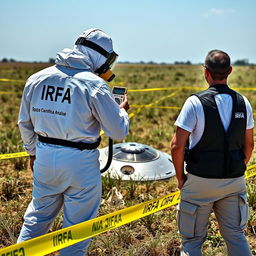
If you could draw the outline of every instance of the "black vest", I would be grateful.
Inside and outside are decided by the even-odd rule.
[[[188,172],[201,177],[210,178],[228,178],[239,177],[245,174],[246,167],[244,160],[245,156],[243,151],[246,128],[246,119],[247,119],[245,102],[242,96],[236,92],[232,90],[226,85],[215,85],[210,87],[206,90],[195,94],[201,102],[203,107],[205,118],[205,128],[201,139],[191,150],[187,150],[185,160],[187,164],[186,169]],[[231,121],[228,130],[225,132],[214,97],[216,94],[226,94],[231,95],[233,104]]]

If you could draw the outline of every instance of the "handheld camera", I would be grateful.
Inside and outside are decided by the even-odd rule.
[[[124,95],[126,94],[127,90],[125,87],[118,87],[114,86],[112,91],[114,98],[118,105],[120,105],[124,100]]]

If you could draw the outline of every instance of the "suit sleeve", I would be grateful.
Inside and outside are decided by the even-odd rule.
[[[106,135],[116,140],[121,140],[128,134],[129,130],[129,118],[127,113],[124,109],[120,109],[118,105],[115,101],[110,90],[103,86],[95,95],[92,102],[92,112],[95,117],[99,122]]]
[[[35,155],[35,151],[36,137],[36,133],[34,132],[34,128],[30,115],[30,100],[32,96],[33,91],[31,87],[28,83],[27,83],[24,89],[22,98],[21,103],[18,120],[18,124],[21,135],[22,140],[23,142],[23,146],[26,152],[30,155]]]

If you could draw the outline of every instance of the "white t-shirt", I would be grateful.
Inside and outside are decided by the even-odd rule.
[[[191,133],[189,139],[189,148],[192,148],[198,143],[202,136],[204,131],[205,121],[203,106],[197,96],[193,95],[188,98],[184,104],[180,113],[175,123],[175,125]],[[231,120],[232,110],[232,97],[227,94],[216,94],[215,99],[217,106],[225,131],[227,131]],[[251,106],[247,98],[243,95],[245,102],[247,113],[247,122],[246,129],[250,129],[254,127],[254,122],[252,110]]]

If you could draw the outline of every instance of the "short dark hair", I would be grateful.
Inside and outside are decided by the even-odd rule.
[[[204,65],[206,69],[210,72],[211,75],[214,80],[222,80],[227,78],[229,74],[230,66],[231,63],[229,55],[227,53],[220,50],[215,50],[217,49],[213,50],[212,50],[207,54]]]

